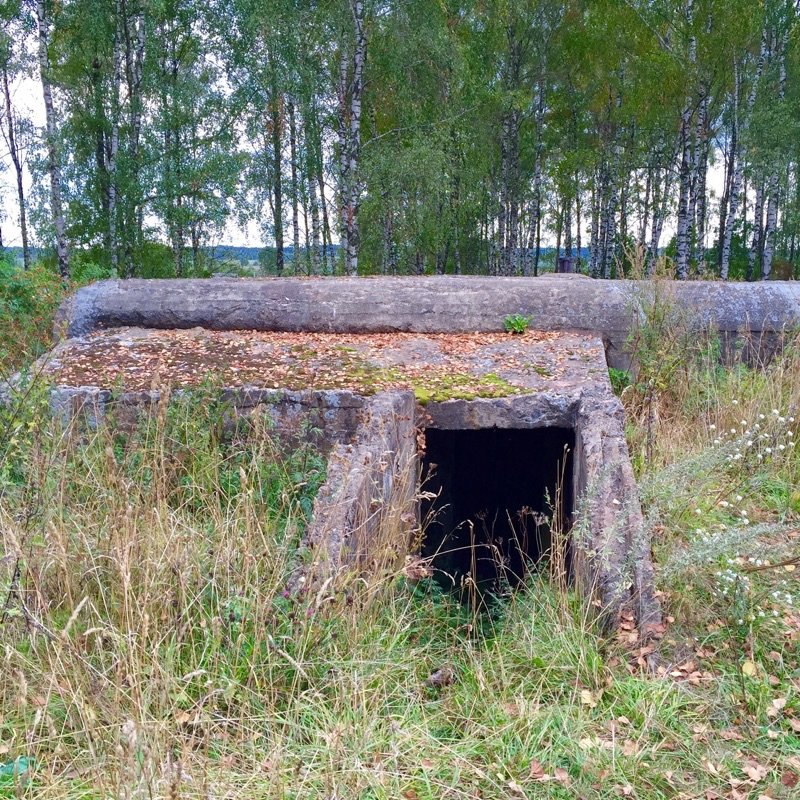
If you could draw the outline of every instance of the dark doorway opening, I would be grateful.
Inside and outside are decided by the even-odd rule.
[[[552,544],[551,522],[559,516],[561,530],[566,533],[571,522],[573,495],[572,455],[574,448],[574,430],[565,428],[450,430],[427,428],[426,449],[423,460],[423,498],[421,508],[424,525],[423,556],[431,558],[436,579],[441,585],[458,590],[464,600],[501,594],[516,587],[541,560],[549,556]],[[569,571],[569,551],[565,544],[563,555],[565,567]]]

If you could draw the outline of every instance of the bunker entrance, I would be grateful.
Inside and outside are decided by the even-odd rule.
[[[436,579],[442,586],[455,589],[465,601],[500,594],[517,587],[530,571],[550,556],[555,530],[568,531],[573,509],[573,469],[574,431],[567,428],[450,430],[427,428],[422,472],[424,497],[421,507],[424,530],[422,555],[431,558]],[[565,566],[569,570],[569,546],[565,550]]]

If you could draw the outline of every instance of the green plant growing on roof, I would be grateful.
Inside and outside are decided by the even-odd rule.
[[[513,334],[523,334],[528,328],[533,321],[532,317],[528,317],[521,314],[512,314],[505,317],[504,322],[504,328],[506,332]]]

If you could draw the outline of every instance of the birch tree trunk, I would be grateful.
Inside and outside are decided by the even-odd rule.
[[[764,198],[763,185],[762,181],[756,181],[756,194],[754,210],[753,231],[750,250],[748,257],[748,263],[746,279],[749,281],[753,280],[755,275],[755,266],[763,245],[763,202]]]
[[[611,165],[606,167],[606,181],[607,187],[605,191],[606,196],[604,212],[601,219],[600,237],[601,257],[601,267],[602,277],[607,279],[612,277],[612,269],[615,263],[617,248],[616,218],[619,201],[619,186],[616,177],[618,173],[621,156],[621,146],[617,144],[614,148],[614,157]]]
[[[115,27],[113,47],[113,56],[111,130],[107,161],[108,185],[108,215],[109,243],[111,267],[114,274],[118,275],[119,263],[119,254],[117,230],[117,205],[118,187],[117,164],[119,145],[120,99],[121,71],[121,37],[122,13],[121,0],[116,0],[115,11]]]
[[[779,182],[777,173],[773,173],[770,177],[768,195],[761,270],[761,279],[765,280],[770,277],[775,249],[775,242],[777,225],[779,192]]]
[[[576,221],[576,271],[580,271],[582,256],[581,252],[582,248],[582,243],[581,226],[582,222],[581,199],[581,189],[578,176],[576,175],[575,183],[576,189],[575,203]]]
[[[597,279],[600,275],[599,260],[599,235],[600,203],[599,199],[600,193],[598,175],[596,174],[593,180],[591,198],[591,218],[590,241],[590,262],[589,267],[591,276]]]
[[[299,209],[299,187],[297,173],[297,132],[294,102],[290,96],[287,109],[289,120],[290,148],[290,168],[292,203],[293,256],[294,275],[299,274],[300,252]]]
[[[500,259],[499,272],[503,275],[512,275],[515,271],[516,252],[518,245],[519,211],[519,147],[520,111],[515,100],[509,98],[519,89],[522,52],[513,22],[506,26],[506,38],[507,48],[503,79],[507,106],[504,111],[501,127],[501,189],[500,193],[499,238]]]
[[[128,277],[139,272],[138,256],[141,252],[143,211],[141,203],[140,170],[140,145],[143,109],[142,92],[144,58],[145,54],[145,22],[143,12],[133,13],[129,9],[128,0],[120,0],[120,6],[125,44],[125,73],[128,97],[129,126],[130,130],[127,150],[129,178],[129,191],[122,217],[125,221],[123,277]]]
[[[658,258],[658,252],[664,224],[667,217],[668,204],[672,188],[672,173],[668,166],[663,169],[663,185],[656,172],[656,185],[654,191],[653,220],[650,250],[645,273],[649,276],[653,274]],[[672,153],[666,161],[668,165],[674,163],[680,148],[680,136],[678,136]]]
[[[734,154],[735,165],[731,185],[730,198],[722,246],[720,277],[726,281],[729,273],[730,257],[733,230],[739,206],[744,164],[744,155],[741,151],[738,157]],[[766,24],[762,36],[760,52],[752,85],[748,97],[743,120],[738,120],[738,102],[735,101],[734,124],[739,132],[737,138],[740,144],[740,152],[743,148],[741,143],[755,103],[757,90],[766,60],[768,41]],[[736,73],[735,90],[737,98],[740,82],[739,70],[737,66]]]
[[[531,227],[535,234],[535,240],[533,262],[533,275],[537,276],[540,256],[540,242],[542,195],[542,159],[543,143],[542,139],[544,115],[544,97],[542,81],[537,81],[534,114],[534,119],[536,138],[534,157],[533,192],[531,218]]]
[[[38,59],[43,98],[45,107],[47,164],[50,180],[51,215],[55,234],[55,241],[58,269],[63,280],[68,280],[70,275],[68,249],[65,231],[65,221],[62,205],[62,178],[57,137],[58,133],[50,77],[50,66],[48,54],[50,23],[45,0],[36,0],[36,9],[38,40]]]
[[[769,180],[768,197],[761,278],[766,279],[770,277],[775,249],[775,243],[777,227],[778,209],[780,182],[779,175],[779,167],[775,163]],[[787,79],[786,58],[790,21],[786,18],[784,28],[778,42],[779,75],[778,106],[782,108],[785,104],[786,84]]]
[[[681,119],[681,146],[680,183],[676,240],[676,275],[678,279],[685,280],[688,276],[688,266],[690,245],[689,238],[690,229],[689,218],[689,199],[691,178],[689,156],[689,127],[691,119],[691,109],[687,106],[684,110]]]
[[[361,190],[359,172],[363,86],[363,76],[367,51],[366,17],[364,0],[350,0],[353,26],[354,42],[352,54],[343,46],[340,61],[338,121],[339,125],[340,191],[340,220],[343,242],[346,275],[358,275],[359,238],[358,215]]]
[[[311,220],[311,270],[313,275],[320,275],[320,219],[319,208],[316,185],[316,177],[313,172],[309,172],[308,179],[308,192]]]
[[[681,115],[680,135],[681,139],[680,181],[676,241],[676,276],[682,280],[687,280],[691,245],[691,221],[694,209],[691,200],[692,174],[691,163],[694,159],[690,157],[691,140],[690,131],[692,112],[692,97],[688,96]],[[694,0],[685,0],[684,12],[686,26],[689,32],[689,43],[688,62],[693,74],[696,65],[697,40],[693,30],[694,20]]]
[[[696,250],[697,268],[698,272],[701,276],[706,270],[705,262],[707,213],[707,203],[706,199],[709,149],[708,140],[708,107],[709,101],[707,88],[704,86],[698,114],[697,139],[698,154],[696,172],[694,239]]]
[[[606,278],[606,267],[605,267],[608,218],[607,212],[608,202],[608,171],[605,163],[602,163],[598,175],[598,185],[597,189],[598,197],[598,226],[596,256],[596,277]]]
[[[721,275],[722,256],[731,192],[733,175],[735,164],[735,155],[738,145],[738,126],[736,121],[738,114],[738,100],[740,89],[737,70],[735,77],[735,86],[733,96],[733,121],[731,133],[725,154],[724,165],[724,187],[719,206],[719,222],[717,254],[718,267]]]
[[[30,268],[30,253],[28,239],[26,206],[23,179],[23,165],[16,135],[16,123],[9,86],[8,71],[4,67],[2,74],[5,105],[6,136],[9,152],[15,171],[17,195],[19,210],[19,218],[23,259],[23,266],[26,271]]]
[[[664,211],[664,195],[662,192],[660,169],[657,169],[654,177],[653,198],[652,223],[650,242],[646,258],[645,269],[645,275],[649,277],[654,274],[658,256],[658,251],[663,223]],[[663,188],[664,194],[666,191],[666,185]],[[666,175],[664,181],[666,183]]]
[[[396,274],[396,261],[394,248],[393,215],[390,209],[384,214],[383,235],[383,246],[384,250],[383,259],[383,274]]]
[[[556,270],[561,253],[561,242],[563,223],[563,214],[560,201],[557,198],[556,205],[556,243],[554,263],[554,271]]]
[[[320,124],[315,101],[312,96],[307,110],[305,131],[307,174],[309,186],[309,198],[312,220],[312,246],[315,251],[312,255],[312,270],[313,274],[328,273],[330,230],[326,197]]]
[[[273,191],[273,223],[276,252],[276,270],[279,275],[283,274],[284,264],[283,207],[282,160],[282,119],[281,98],[273,86],[273,95],[271,99],[271,147]]]
[[[645,183],[645,191],[643,200],[637,241],[639,253],[643,255],[645,251],[647,231],[649,222],[653,171],[652,164],[648,164]]]
[[[329,219],[328,206],[328,202],[325,193],[325,184],[324,173],[321,165],[317,177],[320,195],[320,206],[322,214],[322,265],[323,273],[333,273],[333,268],[334,256],[332,244],[331,228]]]

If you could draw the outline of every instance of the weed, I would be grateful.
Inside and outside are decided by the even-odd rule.
[[[506,332],[514,334],[523,334],[529,327],[533,321],[533,317],[528,317],[518,313],[506,316],[504,320],[504,328]]]
[[[621,396],[624,390],[631,385],[631,376],[629,371],[610,367],[608,371],[612,389],[617,396]]]

